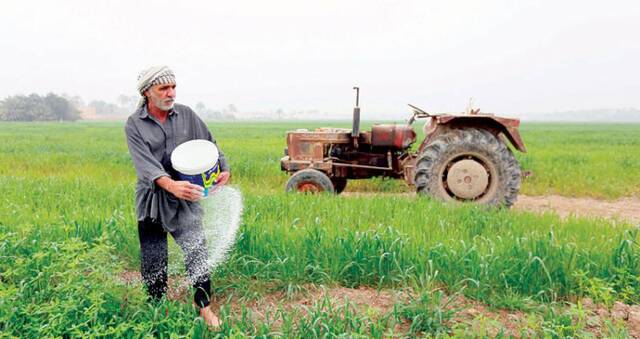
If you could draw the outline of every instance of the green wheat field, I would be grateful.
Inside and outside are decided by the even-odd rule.
[[[225,263],[212,274],[216,310],[224,322],[219,331],[208,331],[191,306],[191,292],[156,305],[148,304],[141,284],[123,281],[122,274],[138,270],[139,252],[134,206],[135,173],[128,154],[122,123],[0,123],[0,337],[246,337],[432,337],[509,336],[510,331],[481,313],[463,323],[455,320],[464,309],[455,299],[478,304],[493,312],[520,312],[522,320],[514,335],[559,338],[592,335],[581,301],[587,298],[610,309],[615,303],[640,304],[640,254],[638,225],[606,219],[561,218],[557,215],[508,210],[491,210],[469,205],[445,205],[427,198],[395,193],[412,192],[400,181],[377,179],[349,183],[346,192],[369,192],[342,196],[285,194],[286,175],[279,170],[287,130],[325,126],[348,127],[348,122],[239,122],[208,124],[232,167],[232,184],[243,192],[245,204],[243,220],[236,246]],[[640,124],[542,124],[524,123],[521,130],[529,153],[516,155],[524,169],[534,174],[523,182],[521,194],[595,198],[605,200],[640,196]],[[384,311],[327,296],[312,299],[300,307],[286,307],[295,301],[320,291],[340,288],[372,291],[398,296]],[[629,334],[623,323],[610,320],[600,326],[598,336],[623,337]],[[269,311],[251,306],[266,298],[277,302]],[[176,246],[172,246],[171,261],[180,261]]]

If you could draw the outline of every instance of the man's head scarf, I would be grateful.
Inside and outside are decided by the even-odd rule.
[[[138,79],[137,88],[139,93],[141,97],[136,108],[139,108],[145,105],[147,99],[144,94],[149,88],[155,85],[162,84],[176,84],[175,76],[172,70],[167,66],[153,66],[144,70],[139,74]]]

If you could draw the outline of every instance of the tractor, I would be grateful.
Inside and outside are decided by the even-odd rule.
[[[521,180],[521,170],[518,162],[507,145],[507,141],[518,151],[527,152],[519,132],[519,119],[501,117],[472,108],[460,113],[429,113],[411,104],[412,114],[407,124],[374,124],[370,131],[360,131],[359,87],[354,87],[356,98],[351,129],[339,128],[319,128],[313,131],[303,129],[287,132],[285,154],[281,161],[281,169],[291,175],[285,186],[287,192],[319,192],[342,193],[350,179],[365,179],[379,176],[404,180],[410,186],[415,186],[416,193],[445,201],[473,202],[491,206],[510,207],[516,200]],[[416,150],[411,150],[417,136],[412,126],[417,119],[427,119],[424,128],[425,137]]]

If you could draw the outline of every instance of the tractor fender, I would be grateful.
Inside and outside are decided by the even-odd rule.
[[[479,114],[477,115],[454,115],[432,116],[430,122],[425,127],[425,139],[419,149],[420,152],[436,137],[446,131],[451,129],[466,128],[470,127],[487,130],[499,137],[501,133],[507,138],[514,148],[521,152],[526,153],[526,148],[519,132],[520,119],[505,118],[487,114],[485,115]]]

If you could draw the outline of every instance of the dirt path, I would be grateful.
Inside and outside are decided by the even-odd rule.
[[[282,291],[264,294],[261,298],[248,300],[220,295],[212,301],[212,309],[219,310],[222,305],[229,305],[232,314],[241,315],[243,308],[250,311],[249,316],[256,321],[264,321],[279,310],[294,314],[298,318],[306,315],[309,309],[326,299],[334,306],[334,310],[338,309],[348,302],[357,313],[377,318],[394,311],[394,305],[410,303],[409,291],[388,289],[378,290],[370,287],[350,288],[335,286],[328,287],[312,285],[306,285],[302,291],[289,295]],[[458,295],[451,303],[447,303],[447,297],[441,301],[441,308],[446,309],[456,309],[455,313],[447,322],[450,326],[466,328],[472,332],[486,332],[491,336],[496,336],[502,332],[508,336],[535,336],[531,322],[533,318],[537,322],[542,320],[540,315],[535,318],[530,314],[520,311],[491,308],[481,303]],[[630,337],[640,338],[640,305],[627,305],[616,301],[611,309],[601,304],[595,304],[589,298],[580,300],[581,313],[576,311],[576,305],[560,307],[559,312],[570,314],[574,322],[579,322],[578,315],[582,314],[582,321],[586,321],[583,330],[599,338],[607,332],[607,324],[613,324],[626,328]],[[170,277],[168,295],[168,299],[190,303],[191,297],[187,281],[182,277]],[[130,286],[140,284],[141,280],[139,272],[129,271],[121,274],[120,279],[123,283]],[[393,330],[397,333],[408,333],[411,323],[408,318],[396,324]],[[276,328],[282,325],[279,319],[272,324]]]
[[[640,224],[640,198],[630,197],[611,201],[601,200],[590,198],[574,198],[555,195],[543,196],[535,196],[519,195],[517,201],[513,207],[515,210],[528,211],[539,213],[555,213],[564,218],[571,216],[594,218],[603,218],[624,221],[636,224]],[[411,197],[416,197],[415,193],[384,193],[362,192],[345,192],[340,195],[349,197],[383,195],[393,195]]]
[[[636,198],[625,198],[612,201],[606,201],[588,198],[571,198],[554,195],[546,196],[530,196],[520,195],[514,207],[516,209],[536,212],[540,213],[547,212],[552,212],[556,213],[562,217],[574,216],[587,217],[600,217],[610,219],[617,219],[627,221],[633,223],[640,223],[640,199]]]

